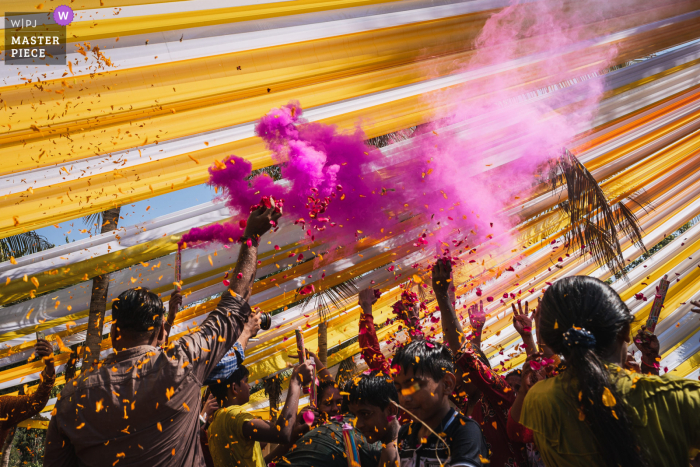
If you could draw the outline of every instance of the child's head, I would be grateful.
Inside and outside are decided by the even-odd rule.
[[[250,401],[250,387],[248,383],[249,372],[247,368],[241,365],[227,379],[218,381],[209,386],[211,393],[215,396],[221,407],[233,405],[242,405]]]
[[[398,402],[398,394],[392,380],[388,377],[375,372],[371,374],[364,374],[353,379],[352,384],[347,386],[348,398],[348,406],[350,411],[356,418],[356,428],[372,443],[379,441],[386,442],[391,441],[392,426],[397,424],[396,417],[399,409],[390,401]]]
[[[392,367],[398,368],[398,372],[394,375],[394,383],[399,394],[399,402],[406,409],[422,420],[429,419],[435,415],[444,404],[449,404],[448,398],[453,393],[456,382],[454,371],[453,357],[451,351],[441,343],[427,340],[416,340],[399,349],[392,362]]]
[[[319,412],[325,414],[329,417],[338,416],[341,412],[341,408],[343,400],[336,382],[332,381],[323,381],[318,387],[317,393],[318,407]]]

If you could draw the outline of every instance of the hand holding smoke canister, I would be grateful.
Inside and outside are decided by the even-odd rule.
[[[297,344],[298,358],[300,363],[305,363],[305,348],[303,335],[301,329],[297,328],[295,331],[296,343]]]
[[[306,356],[303,333],[299,327],[295,331],[295,335],[296,339],[298,356],[300,364],[305,362]],[[314,407],[316,401],[315,392],[315,381],[312,381],[310,386],[304,387],[304,394],[309,394],[310,398],[310,402]]]
[[[667,279],[667,274],[660,280],[653,304],[645,328],[647,332],[653,334],[662,308],[664,303],[665,299],[670,283]]]

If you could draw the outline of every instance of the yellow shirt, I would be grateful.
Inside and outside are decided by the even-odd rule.
[[[240,406],[231,406],[219,410],[213,414],[211,423],[208,429],[210,453],[216,467],[242,466],[247,467],[265,467],[264,458],[259,443],[248,439],[243,436],[242,428],[244,423],[254,418],[251,414],[242,410]]]
[[[617,391],[625,400],[638,442],[644,446],[654,467],[668,467],[688,466],[691,450],[700,447],[700,382],[669,376],[650,376],[631,373],[611,364],[609,369]],[[563,374],[534,384],[525,398],[520,423],[533,431],[534,441],[546,466],[557,466],[586,467],[603,464],[603,454],[598,452],[593,432],[585,421],[578,421],[577,389],[571,387],[572,383]]]

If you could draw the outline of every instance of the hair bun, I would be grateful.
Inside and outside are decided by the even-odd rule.
[[[593,349],[596,345],[596,339],[593,334],[583,328],[580,328],[573,326],[566,331],[563,336],[565,344],[570,347],[582,347],[588,349]]]

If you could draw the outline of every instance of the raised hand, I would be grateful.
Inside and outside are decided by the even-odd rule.
[[[692,312],[700,314],[700,300],[691,300],[691,304],[694,306],[691,309]]]
[[[359,294],[359,304],[365,314],[372,315],[372,308],[373,304],[377,302],[378,299],[373,289],[368,287],[367,289],[361,290]]]
[[[642,354],[642,360],[647,366],[654,367],[658,366],[657,358],[659,357],[660,344],[656,335],[648,333],[643,325],[634,338],[635,344]]]
[[[300,381],[303,386],[307,386],[315,382],[315,378],[316,374],[314,361],[310,359],[305,361],[305,362],[296,366],[293,372],[293,376],[299,376]]]
[[[521,336],[526,335],[531,335],[533,320],[535,314],[534,310],[531,316],[529,313],[529,307],[528,302],[525,302],[525,306],[523,310],[522,302],[519,300],[516,307],[515,303],[512,304],[513,316],[513,325],[515,329]]]
[[[282,215],[282,208],[276,208],[273,199],[271,208],[266,208],[264,205],[250,213],[245,228],[244,237],[251,238],[259,238],[274,226],[277,225],[277,221]]]
[[[174,291],[171,295],[169,302],[169,317],[172,313],[173,318],[182,306],[182,301],[183,297],[179,291]]]
[[[55,373],[54,364],[54,360],[53,347],[46,339],[40,339],[36,341],[34,354],[37,358],[41,358],[45,365],[45,371],[48,376],[53,376]]]
[[[451,278],[452,266],[449,261],[439,257],[432,269],[432,283],[433,289],[436,295],[440,294],[447,297],[449,288],[451,284]]]
[[[543,358],[543,354],[539,352],[528,355],[525,363],[522,368],[520,392],[526,394],[535,383],[546,378],[546,365],[542,363]]]
[[[475,333],[481,333],[486,321],[486,314],[484,311],[483,302],[484,301],[480,300],[479,304],[473,304],[468,308],[468,312],[471,325]]]
[[[213,394],[210,394],[203,406],[201,414],[207,421],[220,407],[218,402]]]
[[[256,336],[261,328],[261,323],[260,312],[256,313],[251,313],[248,318],[248,319],[244,325],[244,331],[248,332],[251,338]]]

